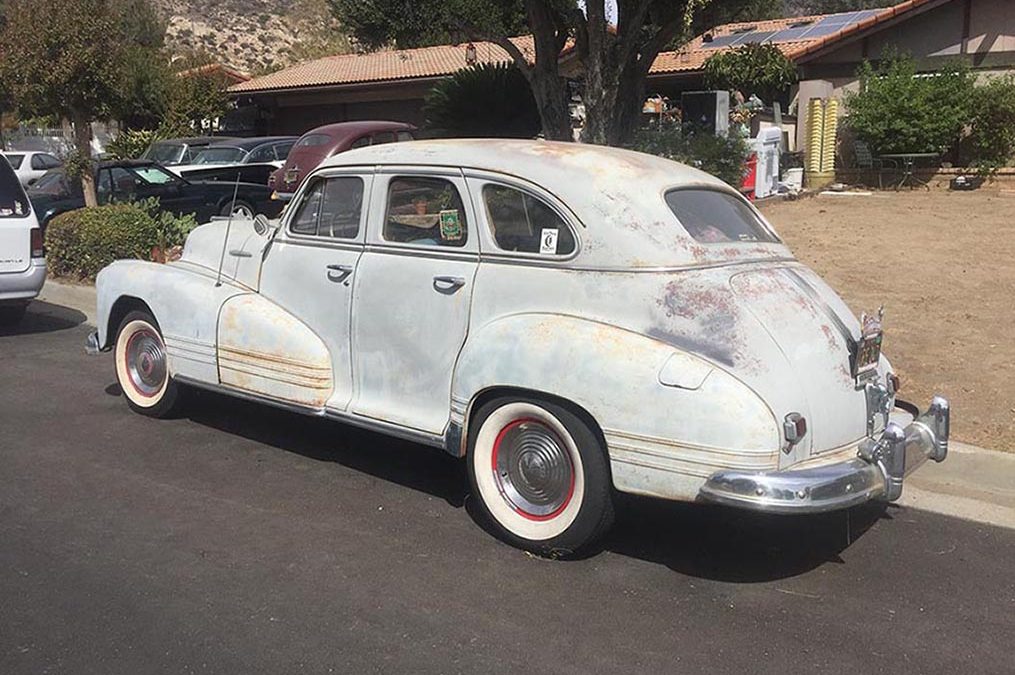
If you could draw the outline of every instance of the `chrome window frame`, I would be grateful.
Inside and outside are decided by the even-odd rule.
[[[283,216],[282,225],[279,229],[287,243],[307,245],[329,245],[341,247],[354,246],[361,249],[365,240],[368,225],[374,178],[374,167],[353,166],[351,167],[330,167],[315,171],[305,178],[294,195]],[[363,182],[363,193],[359,229],[355,238],[340,238],[328,236],[303,234],[292,231],[292,225],[298,211],[312,184],[318,180],[325,180],[338,177],[355,177]]]

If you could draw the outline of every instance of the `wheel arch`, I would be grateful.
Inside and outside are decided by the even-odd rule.
[[[106,344],[102,347],[110,347],[115,341],[117,329],[127,315],[132,311],[144,311],[150,314],[156,322],[158,328],[158,319],[149,305],[143,299],[127,294],[121,294],[113,303],[110,309],[106,323]]]

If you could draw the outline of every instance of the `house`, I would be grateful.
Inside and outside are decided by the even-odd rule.
[[[911,0],[883,9],[722,25],[697,37],[680,50],[661,53],[650,70],[647,92],[677,98],[681,92],[704,87],[703,66],[708,57],[725,49],[752,42],[776,44],[799,68],[801,83],[793,93],[797,99],[836,97],[857,86],[856,70],[865,59],[875,61],[894,49],[912,54],[925,71],[933,70],[946,60],[961,59],[983,75],[1015,70],[1015,0]],[[305,63],[271,74],[235,84],[229,90],[248,119],[246,133],[296,134],[326,122],[361,119],[387,119],[422,124],[424,96],[437,81],[474,62],[487,63],[510,62],[507,52],[492,43],[475,43],[335,56]],[[524,54],[534,54],[531,37],[513,38]],[[580,64],[568,63],[563,72],[580,79]],[[574,60],[570,49],[561,58]]]

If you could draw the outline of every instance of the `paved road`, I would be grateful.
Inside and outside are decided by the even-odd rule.
[[[0,673],[285,673],[688,672],[1011,673],[1015,668],[1015,532],[895,507],[802,519],[759,518],[719,509],[626,499],[616,529],[600,550],[578,561],[552,562],[527,556],[494,540],[472,522],[462,466],[441,453],[366,432],[210,395],[196,397],[186,418],[156,422],[129,413],[114,384],[110,356],[85,357],[83,315],[38,302],[18,334],[0,336]]]

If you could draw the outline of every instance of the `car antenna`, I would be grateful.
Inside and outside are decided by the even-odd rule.
[[[229,215],[220,258],[220,262],[217,273],[215,287],[219,287],[222,285],[221,278],[225,255],[233,217],[240,178],[240,172],[238,171],[236,179],[232,201],[230,202]]]

